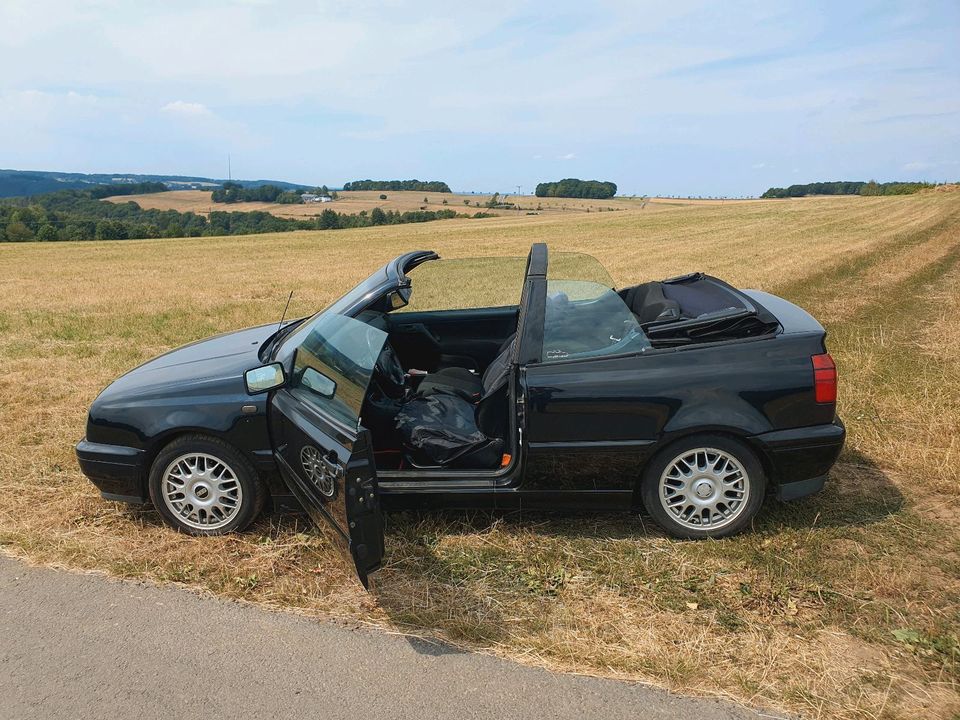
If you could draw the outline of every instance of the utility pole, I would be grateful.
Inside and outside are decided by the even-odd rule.
[[[232,175],[231,158],[230,154],[228,154],[228,181],[232,181]]]

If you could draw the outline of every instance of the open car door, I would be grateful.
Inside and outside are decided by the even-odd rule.
[[[386,333],[359,321],[339,314],[324,314],[312,321],[296,349],[286,384],[272,395],[269,414],[275,456],[285,482],[316,523],[329,523],[343,540],[364,586],[369,587],[368,575],[380,567],[384,552],[383,522],[379,500],[374,460],[369,433],[359,425],[360,411],[375,364],[386,339]]]

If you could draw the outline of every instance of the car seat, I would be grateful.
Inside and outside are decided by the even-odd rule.
[[[416,467],[438,467],[491,469],[499,467],[503,456],[504,441],[509,426],[508,419],[509,378],[513,337],[483,374],[478,392],[466,392],[460,387],[435,383],[425,389],[421,388],[415,396],[403,404],[395,418],[397,434],[400,438],[406,461]]]
[[[681,316],[679,302],[664,295],[663,283],[655,281],[641,284],[620,290],[618,293],[635,316],[641,325],[677,320]]]
[[[426,375],[418,386],[418,394],[427,395],[438,390],[442,390],[460,394],[470,401],[477,401],[482,396],[488,393],[488,388],[494,384],[496,378],[509,364],[516,332],[501,344],[498,354],[491,362],[482,375],[461,367],[448,367]]]

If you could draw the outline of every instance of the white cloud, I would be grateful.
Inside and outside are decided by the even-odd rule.
[[[161,108],[161,111],[167,113],[177,116],[188,118],[207,117],[212,117],[213,113],[204,105],[200,103],[188,102],[177,100],[168,103]]]
[[[915,171],[919,171],[930,170],[938,168],[955,166],[960,164],[960,162],[953,160],[942,160],[938,161],[915,161],[906,163],[902,166],[902,170],[910,172]]]
[[[465,189],[535,183],[542,163],[570,161],[585,173],[649,191],[714,194],[748,192],[773,169],[787,176],[798,161],[809,180],[848,177],[893,179],[906,172],[955,172],[941,158],[960,158],[960,76],[956,72],[955,16],[919,4],[908,28],[889,12],[869,8],[863,0],[811,9],[795,0],[773,7],[680,0],[638,11],[635,0],[604,0],[602,11],[571,0],[558,0],[547,14],[532,0],[518,0],[491,14],[484,5],[422,0],[415,10],[397,0],[306,0],[287,13],[286,4],[260,0],[155,3],[146,11],[142,3],[2,0],[0,26],[18,28],[0,41],[0,156],[25,168],[42,164],[63,169],[120,171],[162,162],[164,171],[222,175],[221,158],[230,152],[245,174],[330,184],[375,175],[433,176]]]

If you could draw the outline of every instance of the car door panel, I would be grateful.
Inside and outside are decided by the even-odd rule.
[[[343,539],[362,583],[368,586],[368,576],[379,567],[383,556],[383,529],[371,440],[368,431],[359,425],[360,414],[376,362],[387,336],[385,332],[352,318],[334,314],[319,316],[301,335],[300,344],[291,359],[284,385],[272,393],[268,412],[274,453],[286,484],[316,522],[330,524]]]
[[[283,476],[290,489],[318,525],[331,524],[347,546],[362,583],[368,587],[368,576],[379,567],[384,554],[383,523],[376,483],[375,467],[368,432],[362,429],[357,433],[352,433],[324,416],[322,412],[295,397],[285,388],[275,394],[271,406],[271,420],[276,446],[275,454]]]

